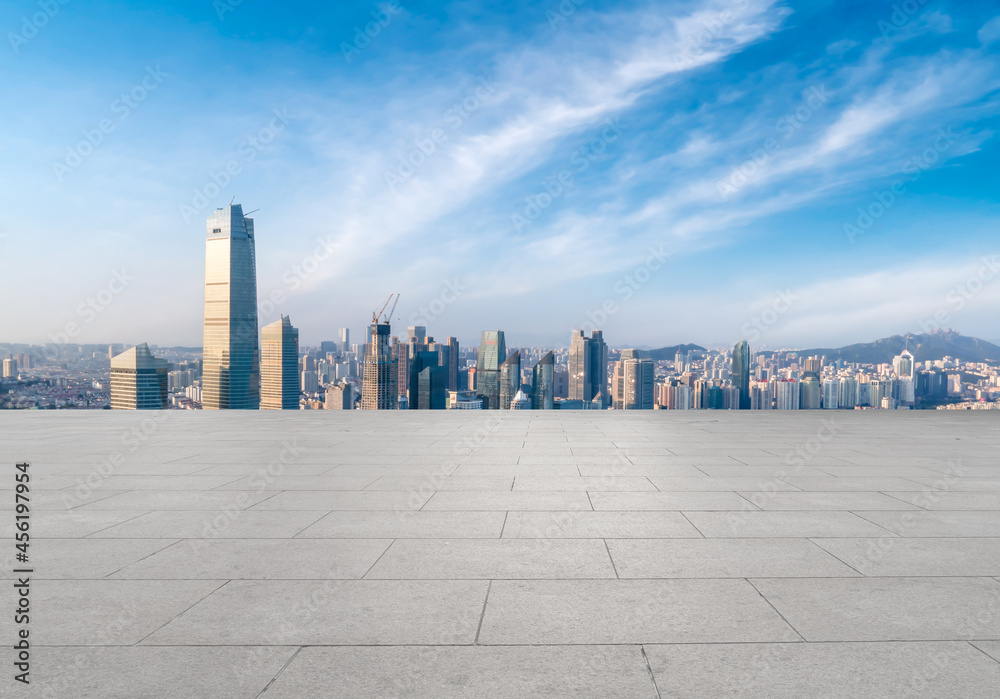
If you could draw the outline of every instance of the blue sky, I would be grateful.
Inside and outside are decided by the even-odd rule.
[[[1000,7],[992,3],[769,2],[765,0],[665,2],[512,2],[501,12],[482,2],[310,3],[225,0],[161,4],[43,0],[4,3],[0,11],[0,123],[2,340],[39,343],[72,329],[72,341],[201,345],[205,219],[210,209],[234,200],[255,213],[261,324],[288,313],[306,345],[332,338],[340,325],[358,332],[391,291],[402,293],[393,325],[426,324],[430,335],[477,343],[481,329],[505,329],[509,345],[566,345],[572,328],[600,326],[613,346],[733,343],[748,336],[757,348],[833,346],[942,325],[1000,342],[1000,208],[997,131],[1000,100]]]

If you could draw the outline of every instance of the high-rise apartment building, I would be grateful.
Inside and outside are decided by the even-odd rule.
[[[836,409],[839,407],[840,387],[840,380],[835,378],[829,378],[822,381],[822,404],[824,409]]]
[[[353,410],[354,406],[354,390],[352,385],[348,383],[340,383],[331,386],[326,390],[324,409],[329,410]]]
[[[166,409],[168,405],[168,362],[164,359],[153,357],[145,342],[118,355],[111,360],[111,408],[130,410],[155,409]]]
[[[531,409],[541,410],[552,410],[555,395],[554,376],[554,353],[550,351],[538,361],[532,371]]]
[[[244,216],[240,204],[214,210],[207,220],[204,328],[202,388],[202,404],[205,409],[258,409],[260,401],[260,378],[254,232],[253,219]]]
[[[396,360],[393,356],[390,341],[391,330],[389,323],[374,323],[369,326],[369,333],[373,341],[366,346],[363,369],[361,408],[368,410],[383,410],[396,409],[398,404]]]
[[[775,381],[775,406],[777,410],[798,410],[800,406],[800,392],[799,383],[793,379],[783,379]]]
[[[638,357],[638,352],[633,349],[622,350],[620,361],[616,363],[613,377],[614,387],[614,408],[623,410],[654,409],[654,363],[650,358],[642,359]],[[683,385],[686,395],[684,409],[688,407],[690,392],[690,386]]]
[[[481,342],[478,350],[475,383],[477,393],[484,397],[484,408],[491,409],[500,409],[500,366],[506,359],[506,350],[504,332],[500,331],[482,331]],[[508,404],[504,409],[510,409]]]
[[[286,410],[299,410],[299,390],[300,386],[298,369],[299,331],[291,325],[290,320],[287,316],[282,315],[280,319],[262,328],[261,349],[261,409]]]
[[[511,409],[511,403],[520,390],[521,381],[520,362],[520,350],[515,350],[503,363],[500,368],[500,377],[499,400],[500,409]]]
[[[3,367],[2,372],[3,378],[12,378],[16,376],[17,372],[17,364],[15,360],[11,358],[7,358],[3,360]]]
[[[732,386],[737,389],[739,397],[738,406],[731,406],[735,409],[747,410],[751,408],[750,387],[750,372],[751,354],[748,342],[744,340],[734,347],[732,359]]]
[[[568,363],[568,398],[581,400],[586,404],[600,398],[601,407],[607,407],[608,399],[608,371],[607,346],[603,339],[603,331],[593,330],[590,338],[585,337],[583,330],[572,331]]]

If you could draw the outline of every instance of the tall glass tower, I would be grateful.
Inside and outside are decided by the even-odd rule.
[[[396,361],[391,348],[391,330],[388,322],[370,324],[369,331],[372,341],[366,348],[363,365],[361,409],[368,410],[392,410],[398,408],[397,382],[397,370]]]
[[[582,400],[586,404],[597,400],[602,408],[607,407],[608,389],[608,371],[607,346],[603,339],[603,331],[593,330],[590,338],[585,336],[583,330],[574,330],[571,336],[568,365],[569,380],[568,391],[569,398]]]
[[[507,410],[511,409],[512,402],[520,390],[521,380],[521,375],[520,354],[519,350],[515,350],[503,363],[500,368],[499,407],[503,410]]]
[[[542,409],[549,410],[553,409],[554,397],[554,353],[550,351],[542,357],[532,370],[532,382],[531,409]]]
[[[202,404],[204,409],[258,409],[260,401],[260,376],[254,233],[253,219],[244,216],[240,204],[214,210],[207,222]]]
[[[262,347],[261,370],[262,375],[261,398],[260,409],[299,410],[299,380],[298,369],[299,331],[290,324],[290,319],[282,314],[280,319],[262,328]]]
[[[751,410],[750,385],[750,370],[751,354],[748,342],[744,340],[734,347],[732,359],[732,386],[737,389],[739,396],[738,410]]]
[[[476,380],[477,393],[485,398],[484,407],[488,409],[500,409],[500,367],[506,358],[504,331],[482,331],[481,342],[477,355]]]

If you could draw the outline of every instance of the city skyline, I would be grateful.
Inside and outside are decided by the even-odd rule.
[[[384,27],[361,48],[353,30],[373,21],[368,4],[272,11],[247,5],[180,4],[174,14],[67,4],[33,33],[22,28],[38,4],[15,1],[0,11],[11,49],[0,56],[13,98],[0,112],[20,138],[11,143],[0,174],[13,201],[0,228],[0,272],[20,298],[4,315],[11,341],[44,343],[76,322],[78,343],[129,339],[164,346],[198,343],[200,221],[235,196],[257,212],[259,303],[280,291],[310,346],[336,326],[355,325],[391,288],[402,293],[398,322],[470,342],[483,327],[517,327],[525,345],[563,344],[566,330],[591,324],[628,346],[663,346],[687,341],[730,346],[753,330],[755,347],[837,346],[862,339],[950,326],[997,343],[1000,288],[994,236],[997,218],[993,92],[997,88],[1000,23],[989,6],[916,6],[913,12],[857,2],[823,5],[748,0],[736,3],[568,3],[527,3],[504,15],[478,13],[474,3],[383,13]],[[577,67],[554,87],[548,69],[568,65]],[[41,236],[67,253],[42,257]],[[467,31],[492,38],[469,45]],[[435,70],[446,55],[450,71]]]

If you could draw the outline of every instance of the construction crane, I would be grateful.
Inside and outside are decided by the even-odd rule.
[[[399,299],[400,294],[396,293],[396,299],[393,303],[392,307],[389,312],[386,316],[385,321],[387,324],[390,323],[392,316],[394,312]]]
[[[392,292],[380,311],[376,312],[373,311],[373,318],[372,323],[377,324],[379,323],[383,313],[388,306],[390,301],[392,301],[393,295]],[[393,308],[389,314],[386,318],[385,322],[388,323],[395,308],[395,304],[393,304]],[[398,294],[396,294],[397,301],[398,303]]]

